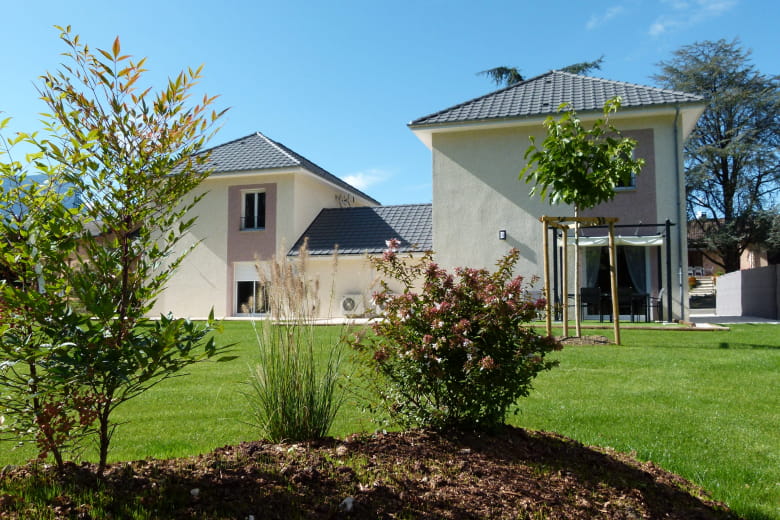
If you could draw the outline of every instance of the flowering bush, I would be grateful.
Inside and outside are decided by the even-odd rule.
[[[514,249],[497,262],[497,270],[492,273],[484,269],[459,268],[452,274],[438,267],[429,253],[416,263],[407,262],[397,254],[398,242],[393,239],[382,257],[372,259],[374,266],[387,277],[400,281],[404,287],[403,294],[392,294],[386,282],[374,299],[384,310],[383,319],[373,324],[373,333],[356,338],[355,345],[365,363],[384,377],[376,381],[376,388],[392,418],[403,426],[492,428],[504,422],[507,412],[519,397],[529,395],[532,379],[540,372],[552,368],[557,362],[545,360],[545,355],[562,347],[553,338],[540,336],[526,324],[544,308],[544,300],[532,297],[522,277],[511,275],[520,253]]]

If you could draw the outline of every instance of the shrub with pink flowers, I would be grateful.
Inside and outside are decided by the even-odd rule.
[[[494,273],[484,269],[458,268],[451,274],[434,263],[430,253],[417,261],[399,257],[397,240],[390,240],[383,256],[372,260],[375,268],[387,278],[399,281],[404,288],[401,294],[393,294],[386,282],[375,296],[376,303],[384,309],[381,319],[373,324],[373,333],[356,338],[355,345],[365,363],[379,375],[374,385],[393,420],[405,427],[421,426],[442,429],[451,427],[489,429],[504,423],[507,415],[518,399],[529,394],[532,381],[539,372],[550,369],[558,363],[544,358],[547,354],[562,347],[552,338],[540,335],[529,324],[544,307],[544,301],[531,293],[532,283],[512,274],[520,254],[514,249],[498,261]]]

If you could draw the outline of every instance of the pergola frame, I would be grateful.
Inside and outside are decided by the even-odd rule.
[[[564,231],[562,264],[563,322],[563,334],[567,338],[569,333],[568,316],[568,231],[573,228],[576,234],[581,227],[600,226],[608,226],[609,258],[610,283],[614,334],[616,344],[621,345],[619,322],[619,303],[617,297],[617,284],[616,253],[614,233],[614,227],[619,218],[611,217],[560,217],[542,216],[540,220],[543,226],[544,288],[546,319],[546,332],[549,337],[552,333],[552,307],[550,295],[549,227]],[[579,300],[575,293],[575,302]],[[574,289],[579,292],[579,287]]]

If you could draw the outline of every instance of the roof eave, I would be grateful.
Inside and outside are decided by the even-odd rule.
[[[215,169],[210,173],[209,178],[216,177],[223,179],[227,178],[262,175],[282,175],[294,173],[297,173],[302,169],[297,166],[285,166],[285,167],[253,169],[222,171],[218,169]]]
[[[379,255],[383,254],[384,250],[372,250],[366,249],[359,252],[346,252],[336,249],[325,251],[326,250],[307,251],[308,259],[322,259],[327,257],[329,260],[333,255],[337,255],[340,257],[355,257],[362,256]],[[402,249],[397,252],[406,255],[410,255],[414,258],[422,257],[427,251],[406,249]],[[295,257],[299,255],[299,251],[293,248],[287,252],[286,256]]]
[[[547,117],[556,115],[560,112],[548,113],[485,119],[479,119],[453,122],[437,123],[411,123],[407,125],[410,129],[428,148],[432,150],[432,135],[439,133],[447,133],[463,131],[486,130],[525,126],[540,125]],[[617,121],[628,118],[634,118],[638,116],[649,117],[663,115],[672,115],[679,109],[683,116],[683,126],[684,136],[688,135],[695,126],[696,122],[706,108],[706,104],[702,101],[683,102],[633,107],[624,107],[611,118]],[[601,109],[579,111],[577,116],[586,121],[596,119],[603,114]]]

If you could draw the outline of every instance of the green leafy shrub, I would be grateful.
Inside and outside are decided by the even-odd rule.
[[[514,249],[497,262],[497,270],[492,273],[485,269],[457,268],[453,275],[438,267],[430,253],[415,263],[399,258],[396,251],[399,242],[392,240],[382,258],[371,259],[378,271],[388,277],[400,281],[404,287],[403,294],[393,295],[386,281],[382,283],[383,290],[375,295],[376,302],[385,309],[383,319],[373,324],[373,333],[356,338],[354,344],[364,362],[383,377],[374,385],[391,417],[403,427],[420,426],[439,428],[459,427],[489,429],[503,423],[509,410],[518,398],[529,394],[533,378],[541,371],[550,369],[558,363],[545,360],[545,355],[562,347],[552,338],[538,335],[528,324],[544,308],[544,300],[534,297],[522,277],[513,277],[512,273],[520,255]]]
[[[214,98],[206,96],[198,103],[191,103],[191,91],[201,76],[201,68],[181,72],[160,89],[143,86],[146,58],[138,60],[123,52],[118,37],[108,51],[87,46],[67,27],[57,27],[67,52],[58,70],[44,74],[37,89],[47,108],[41,132],[0,139],[0,296],[11,312],[0,321],[0,414],[8,418],[0,428],[0,441],[36,442],[41,457],[52,456],[61,472],[67,457],[79,453],[80,441],[96,437],[99,475],[105,470],[112,438],[118,425],[113,418],[117,408],[164,380],[179,375],[187,366],[213,358],[225,351],[209,333],[217,326],[212,317],[203,325],[163,315],[158,321],[149,317],[157,299],[194,245],[187,245],[196,220],[191,213],[204,195],[195,191],[209,175],[205,147],[222,113],[214,111]],[[21,162],[11,159],[11,148],[21,142],[35,150]],[[1,133],[8,120],[0,120]]]

